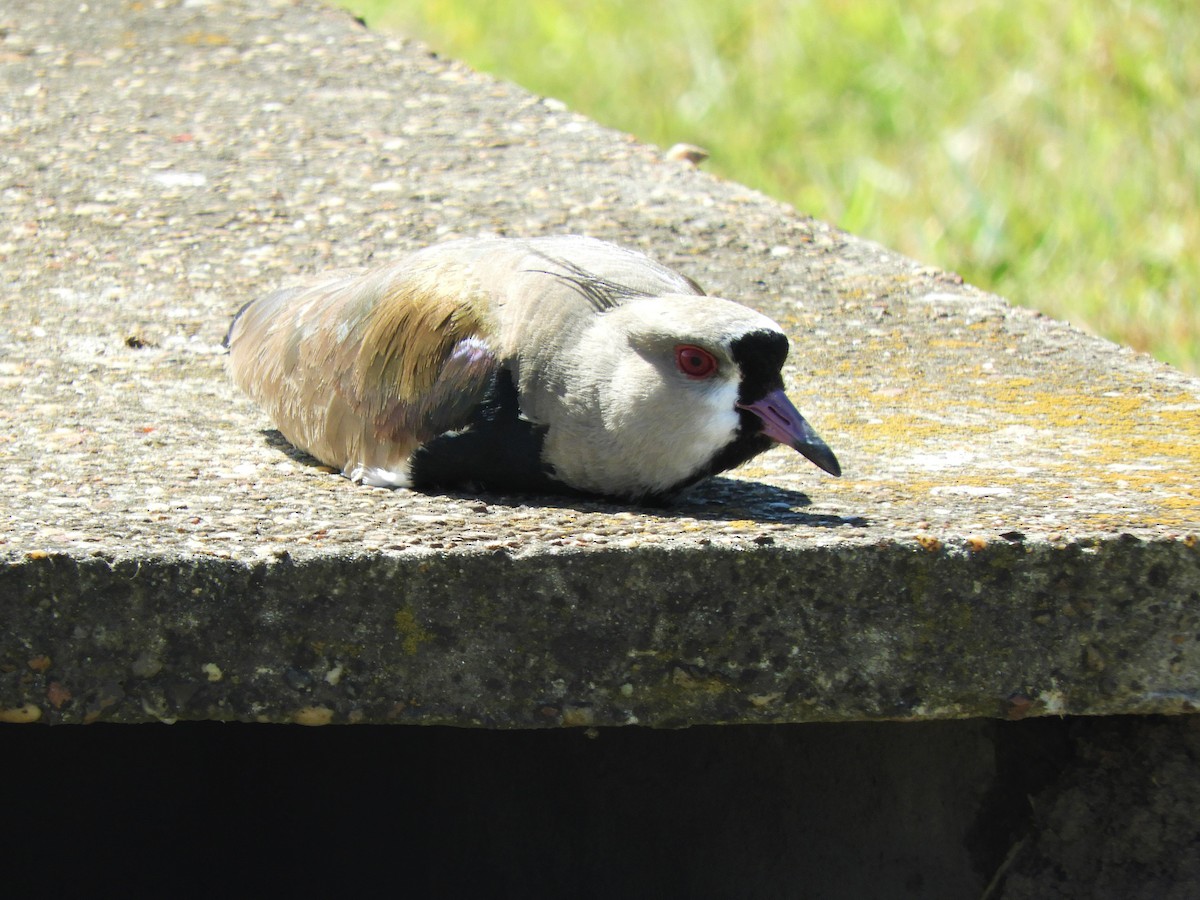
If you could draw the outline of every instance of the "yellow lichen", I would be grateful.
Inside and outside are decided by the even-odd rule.
[[[416,620],[414,613],[408,608],[404,608],[394,613],[394,622],[395,628],[402,640],[404,652],[409,655],[416,654],[421,644],[432,640],[433,635],[422,627]]]

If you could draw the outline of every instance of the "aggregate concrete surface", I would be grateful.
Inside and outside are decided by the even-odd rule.
[[[417,43],[369,32],[340,10],[278,0],[47,0],[34,4],[0,1],[0,266],[0,387],[0,490],[6,519],[0,538],[0,720],[53,722],[179,720],[420,722],[501,727],[941,718],[1195,711],[1200,674],[1200,381],[978,290],[604,128],[562,106],[435,56]],[[227,379],[221,340],[232,313],[247,300],[307,272],[377,262],[437,240],[480,234],[529,235],[581,232],[641,248],[717,293],[763,309],[790,332],[789,393],[842,460],[845,476],[835,481],[782,448],[660,510],[524,497],[432,495],[358,487],[291,449]]]

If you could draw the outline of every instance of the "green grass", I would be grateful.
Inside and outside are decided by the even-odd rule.
[[[801,210],[919,259],[958,271],[971,282],[1196,372],[1200,370],[1200,13],[1189,0],[1056,0],[936,2],[932,0],[525,0],[341,0],[378,29],[394,29],[424,40],[439,52],[561,100],[597,120],[663,146],[686,140],[712,152],[706,168],[790,202]]]

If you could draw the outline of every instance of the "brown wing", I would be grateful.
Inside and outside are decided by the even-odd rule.
[[[249,304],[234,320],[228,339],[233,380],[267,411],[287,440],[326,463],[353,475],[373,471],[384,473],[378,483],[402,483],[407,458],[418,446],[440,433],[462,427],[484,395],[498,363],[487,344],[486,300],[463,269],[409,259],[367,273],[333,273],[301,286],[282,290]]]

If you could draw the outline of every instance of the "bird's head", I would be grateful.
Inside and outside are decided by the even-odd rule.
[[[774,321],[744,306],[719,298],[691,295],[640,297],[612,308],[597,317],[575,352],[572,399],[582,409],[595,403],[599,412],[585,415],[604,427],[604,436],[593,441],[574,441],[579,466],[607,470],[606,479],[623,477],[644,487],[644,493],[665,493],[738,465],[779,442],[791,447],[831,474],[841,474],[837,459],[786,396],[781,372],[788,353],[788,339]],[[578,448],[598,444],[594,460]]]

